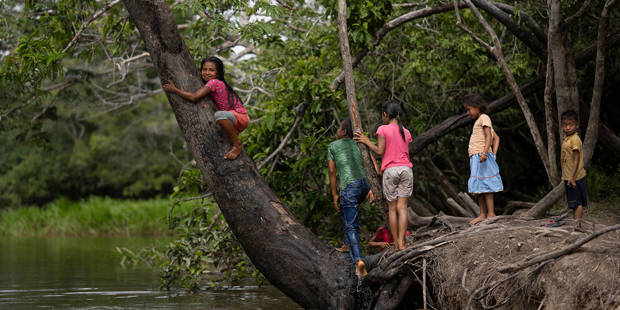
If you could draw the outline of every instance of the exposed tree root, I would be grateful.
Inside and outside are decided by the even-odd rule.
[[[445,233],[445,227],[435,228],[430,231],[443,234],[417,241],[401,251],[393,250],[367,257],[368,276],[364,278],[363,285],[376,292],[369,309],[590,309],[616,309],[620,304],[620,225],[609,226],[594,232],[584,232],[571,225],[554,228],[540,227],[541,221],[499,216],[467,229]],[[424,234],[416,234],[417,239]]]

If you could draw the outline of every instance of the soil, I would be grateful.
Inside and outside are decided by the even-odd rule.
[[[620,200],[602,204],[595,204],[587,210],[579,225],[572,218],[572,213],[565,219],[566,225],[551,228],[541,226],[548,222],[550,218],[539,220],[526,220],[515,217],[499,217],[494,220],[487,220],[474,227],[464,227],[455,234],[474,233],[470,236],[453,240],[407,262],[410,265],[418,264],[423,257],[427,263],[428,309],[544,309],[548,310],[585,309],[620,309],[620,230],[609,232],[587,243],[571,253],[510,273],[499,273],[498,268],[520,261],[529,256],[543,254],[566,247],[587,236],[606,227],[620,223]],[[420,302],[421,282],[411,287],[405,298],[417,308],[424,308]],[[430,237],[419,230],[418,236],[427,236],[414,241],[410,246],[439,237],[438,231]],[[416,277],[421,278],[421,269],[413,270]],[[444,226],[443,233],[455,227]]]

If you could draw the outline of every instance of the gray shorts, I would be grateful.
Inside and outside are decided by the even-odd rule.
[[[412,168],[405,166],[399,166],[397,167],[391,167],[386,169],[383,173],[383,193],[386,199],[390,202],[397,200],[398,197],[409,197],[412,195],[413,187],[413,177]]]
[[[227,119],[231,121],[233,125],[236,124],[236,116],[230,111],[216,111],[214,114],[215,121],[218,122],[216,121]]]

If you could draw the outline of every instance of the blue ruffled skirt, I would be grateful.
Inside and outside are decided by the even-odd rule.
[[[468,181],[468,192],[476,194],[498,192],[503,190],[503,185],[496,160],[496,155],[489,152],[487,155],[487,160],[481,163],[480,160],[480,154],[477,154],[470,156],[470,177]]]

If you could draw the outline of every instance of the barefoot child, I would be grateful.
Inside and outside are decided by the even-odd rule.
[[[328,157],[329,177],[334,207],[340,214],[343,220],[345,227],[344,247],[339,250],[344,250],[348,244],[349,251],[352,261],[356,266],[356,272],[360,278],[367,274],[362,257],[361,248],[359,242],[358,207],[368,196],[370,202],[373,202],[374,197],[367,180],[362,158],[361,154],[357,145],[352,138],[353,134],[351,120],[347,117],[343,121],[337,132],[337,140],[330,143],[328,147]],[[341,191],[339,197],[336,184],[336,169],[340,178]]]
[[[368,245],[370,247],[378,247],[382,251],[389,247],[393,242],[393,238],[391,237],[387,227],[387,225],[381,225],[376,231],[373,237],[369,240]],[[406,230],[406,237],[410,237],[410,232]]]
[[[368,137],[360,133],[355,133],[355,140],[365,144],[375,153],[379,155],[383,155],[381,169],[383,176],[383,192],[385,197],[388,202],[388,221],[390,230],[395,241],[395,249],[400,250],[405,248],[404,236],[408,224],[407,211],[407,199],[411,196],[413,189],[413,181],[412,164],[409,158],[408,145],[412,140],[410,132],[402,126],[400,118],[402,111],[400,105],[394,101],[390,101],[382,106],[382,118],[384,125],[380,126],[376,132],[377,138],[377,145],[371,142]]]
[[[185,99],[195,103],[207,95],[211,95],[212,99],[216,104],[218,110],[214,115],[215,120],[219,125],[228,135],[232,143],[232,147],[229,152],[225,155],[224,159],[234,160],[239,155],[243,148],[242,142],[238,139],[238,134],[247,128],[249,121],[249,117],[240,99],[224,78],[224,67],[222,61],[218,58],[213,56],[202,60],[201,66],[201,77],[205,85],[194,93],[188,92],[177,88],[173,82],[169,81],[162,86],[165,91],[176,94]]]
[[[495,216],[494,209],[494,200],[493,193],[504,190],[498,166],[496,162],[496,155],[499,145],[499,138],[493,129],[491,121],[488,115],[484,114],[486,111],[486,103],[482,97],[476,94],[471,94],[464,97],[463,104],[469,116],[476,120],[474,124],[469,143],[468,151],[470,159],[470,177],[468,181],[468,192],[478,194],[478,201],[480,208],[480,215],[471,221],[469,225],[474,225],[488,218]]]
[[[562,179],[564,181],[567,200],[568,208],[574,211],[573,216],[576,221],[582,218],[583,208],[587,206],[586,173],[583,163],[582,142],[577,133],[578,125],[577,113],[572,110],[568,110],[561,114],[561,123],[562,129],[566,136],[563,140],[561,148],[561,157]]]

